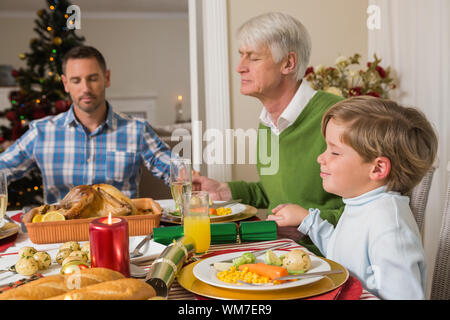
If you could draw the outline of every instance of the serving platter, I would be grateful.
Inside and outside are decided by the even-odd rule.
[[[56,243],[70,241],[84,241],[89,240],[89,225],[92,220],[99,218],[98,216],[93,218],[79,219],[74,219],[62,221],[52,221],[44,222],[24,223],[28,232],[29,237],[34,244]],[[155,228],[159,226],[162,213],[157,214],[151,214],[126,216],[122,216],[128,223],[129,236],[134,236],[147,235]],[[143,197],[138,199],[130,199],[138,209],[149,209]]]

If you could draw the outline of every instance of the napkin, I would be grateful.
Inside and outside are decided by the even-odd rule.
[[[240,222],[239,232],[241,241],[243,242],[250,241],[277,240],[277,226],[275,221],[268,220],[270,221],[248,221]]]
[[[211,224],[211,244],[236,243],[237,239],[237,227],[235,223],[217,223],[215,224]]]
[[[235,223],[216,223],[211,225],[211,244],[235,243],[237,239],[237,229]],[[183,226],[177,225],[178,226],[173,226],[154,228],[153,231],[153,237],[154,241],[166,245],[168,245],[173,242],[174,238],[176,240],[184,235]]]

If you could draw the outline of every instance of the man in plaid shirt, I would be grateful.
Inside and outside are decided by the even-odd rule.
[[[136,119],[114,112],[105,98],[105,89],[110,86],[110,72],[101,53],[93,47],[81,46],[72,49],[64,56],[62,80],[66,91],[70,94],[73,104],[67,112],[37,120],[30,123],[28,131],[10,147],[0,155],[0,170],[6,171],[9,181],[21,178],[27,171],[36,166],[40,169],[43,178],[45,203],[54,203],[59,201],[76,185],[104,183],[113,185],[130,198],[136,198],[142,163],[149,171],[169,184],[169,163],[171,152],[167,145],[160,140],[147,121]]]

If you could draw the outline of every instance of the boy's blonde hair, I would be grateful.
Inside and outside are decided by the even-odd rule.
[[[433,128],[422,112],[414,108],[400,106],[394,101],[367,96],[359,96],[340,101],[330,108],[324,115],[322,121],[322,133],[325,138],[327,124],[332,119],[337,122],[346,125],[346,129],[341,137],[341,141],[353,148],[365,161],[369,162],[380,156],[387,157],[391,163],[391,170],[386,180],[387,189],[407,194],[419,183],[428,170],[433,164],[437,151],[437,137]]]

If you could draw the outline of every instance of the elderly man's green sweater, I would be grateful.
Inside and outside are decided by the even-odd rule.
[[[298,204],[306,209],[318,207],[321,211],[321,217],[336,225],[344,207],[341,197],[328,193],[323,190],[320,174],[320,166],[317,161],[317,157],[327,148],[321,132],[321,123],[322,117],[326,110],[342,98],[322,91],[318,91],[305,107],[294,123],[283,131],[278,137],[271,132],[270,128],[260,124],[258,139],[257,169],[260,180],[256,182],[233,181],[228,183],[233,199],[242,199],[244,203],[260,208],[268,208],[268,213],[279,204],[288,203]],[[308,240],[300,242],[313,252],[320,254],[317,248]]]

